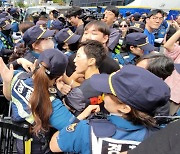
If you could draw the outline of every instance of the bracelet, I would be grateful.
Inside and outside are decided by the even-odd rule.
[[[73,79],[69,85],[69,86],[73,86],[71,85],[75,82],[74,81]]]

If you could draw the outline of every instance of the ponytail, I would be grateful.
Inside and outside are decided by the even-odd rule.
[[[39,131],[44,131],[44,132],[49,130],[49,119],[52,112],[52,106],[50,98],[50,95],[48,90],[50,81],[49,77],[46,75],[45,71],[45,67],[41,66],[34,74],[34,90],[31,96],[30,101],[32,113],[34,117],[35,124],[32,131],[36,134],[38,134]]]

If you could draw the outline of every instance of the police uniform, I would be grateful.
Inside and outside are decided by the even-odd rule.
[[[91,152],[91,136],[90,138],[91,131],[91,127],[88,120],[85,120],[81,121],[77,124],[73,124],[67,127],[62,129],[57,138],[57,141],[59,146],[62,151],[68,152],[81,153],[86,154],[90,154]],[[111,115],[107,117],[109,121],[116,126],[116,130],[115,133],[111,138],[119,140],[124,140],[137,141],[137,143],[141,142],[146,136],[148,132],[148,129],[141,125],[134,125],[130,122],[118,116],[114,115]],[[106,127],[102,128],[105,129],[105,128]],[[104,134],[105,136],[107,135],[105,134]],[[104,130],[99,130],[102,131]]]
[[[149,43],[153,45],[154,45],[155,37],[153,33],[150,33],[145,27],[144,34],[146,34],[147,35]],[[144,51],[144,54],[149,54],[151,52],[148,51]]]
[[[31,95],[33,91],[33,81],[31,77],[29,74],[22,71],[15,71],[14,76],[11,83],[12,111],[12,120],[16,122],[27,122],[32,125],[34,124],[34,120],[31,110],[30,112],[30,107],[29,100]],[[57,130],[61,130],[64,127],[72,123],[76,118],[75,116],[71,114],[67,108],[64,105],[61,100],[57,99],[53,93],[56,91],[50,90],[51,94],[50,99],[52,102],[52,112],[49,121],[51,126],[57,129]],[[49,151],[48,141],[50,137],[49,133],[43,134],[45,133],[40,133],[37,138],[36,136],[32,134],[33,141],[32,144],[32,153],[36,152],[40,154]],[[13,136],[17,139],[16,145],[17,143],[17,150],[19,153],[23,153],[23,137],[18,135],[18,132],[13,132]]]
[[[29,109],[30,106],[28,102],[33,91],[33,81],[31,77],[26,73],[18,71],[15,71],[11,86],[12,94],[12,120],[17,121],[26,121],[32,124],[33,124],[34,120],[31,112]],[[56,95],[51,94],[50,99],[52,102],[52,106],[53,110],[51,115],[50,118],[50,122],[51,126],[59,130],[60,130],[65,126],[69,125],[71,123],[75,120],[75,118],[64,105],[61,100],[58,99],[54,96]]]
[[[0,49],[1,53],[0,54],[3,55],[2,50],[3,49],[10,49],[10,51],[13,47],[13,42],[11,36],[8,36],[4,35],[1,31],[0,34]]]
[[[61,130],[57,137],[57,142],[60,149],[65,152],[70,152],[88,154],[92,153],[95,154],[113,153],[117,153],[128,150],[134,148],[142,141],[152,133],[157,130],[156,127],[147,127],[143,124],[134,124],[129,120],[127,120],[120,116],[119,112],[114,111],[114,113],[112,113],[104,119],[94,119],[79,121],[81,122],[73,124]],[[121,70],[114,73],[110,75],[104,74],[97,74],[92,76],[90,80],[91,85],[93,85],[96,90],[107,94],[111,94],[115,96],[125,104],[130,106],[130,107],[148,114],[153,116],[153,111],[158,107],[165,104],[170,97],[170,91],[168,86],[159,78],[145,69],[132,65],[125,65]],[[108,104],[108,99],[105,98],[105,105],[107,102],[108,106],[104,105],[108,111],[110,108],[110,104]]]

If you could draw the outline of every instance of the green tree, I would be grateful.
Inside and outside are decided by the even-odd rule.
[[[65,4],[65,0],[53,0],[53,3],[57,3],[61,5],[64,5]]]

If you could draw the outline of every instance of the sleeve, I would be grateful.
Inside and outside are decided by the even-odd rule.
[[[165,52],[164,52],[166,56],[170,57],[171,58],[174,60],[176,60],[176,59],[180,54],[180,46],[176,44],[174,44],[174,47],[172,51],[167,51],[169,50],[165,49]]]
[[[0,55],[3,55],[2,50],[4,46],[2,41],[0,39]]]
[[[110,50],[114,50],[115,46],[118,44],[120,38],[120,34],[119,31],[114,28],[112,28],[110,33],[109,40],[107,45]]]
[[[61,130],[57,138],[57,141],[58,145],[62,151],[67,152],[80,153],[84,153],[88,154],[90,149],[90,128],[88,124],[87,125],[87,121],[83,120],[77,124],[77,123],[72,124]]]
[[[65,103],[70,107],[78,111],[80,111],[84,110],[85,106],[86,106],[85,101],[84,95],[83,94],[80,88],[78,87],[74,88],[68,93],[68,94],[65,99]]]
[[[73,122],[76,118],[65,106],[62,102],[62,101],[58,99],[54,99],[56,100],[53,100],[52,105],[53,110],[51,115],[50,118],[50,122],[51,126],[57,129],[57,130],[61,130],[64,127],[72,123],[73,123]]]

